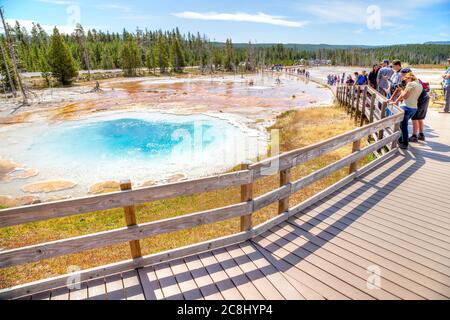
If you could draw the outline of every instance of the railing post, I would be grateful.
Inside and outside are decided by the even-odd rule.
[[[400,123],[396,123],[394,126],[394,132],[392,133],[395,133],[399,131],[400,129]],[[398,140],[394,140],[392,143],[392,147],[390,148],[394,149],[398,147]]]
[[[361,112],[360,126],[363,126],[364,124],[364,120],[366,107],[367,93],[367,84],[364,88],[363,93],[362,103]]]
[[[359,110],[359,106],[360,100],[361,90],[360,86],[358,86],[356,87],[357,95],[356,100],[355,117],[355,123],[357,122]]]
[[[380,120],[386,117],[387,102],[383,102],[380,111]],[[378,138],[381,140],[383,138],[384,134],[383,135],[384,129],[383,129],[379,131]]]
[[[372,93],[371,96],[370,110],[369,121],[371,123],[373,123],[374,119],[375,103],[375,101],[376,97],[374,93]]]
[[[280,172],[280,187],[284,186],[290,183],[290,170],[289,168],[281,171]],[[280,200],[279,199],[278,208],[278,214],[281,214],[289,209],[289,196]]]
[[[252,201],[253,199],[253,182],[251,182],[248,184],[241,185],[241,202],[245,202]],[[245,231],[249,230],[252,226],[252,214],[248,214],[248,215],[241,216],[240,223],[240,227],[241,231]],[[249,168],[250,162],[246,162],[241,164],[241,170],[248,170]]]
[[[352,116],[353,106],[355,90],[355,88],[352,84],[352,86],[350,86],[350,101],[348,111],[349,114],[350,112],[350,117]]]
[[[125,219],[127,226],[132,226],[137,224],[135,209],[134,205],[131,206],[123,207],[124,211]],[[130,246],[131,254],[132,258],[138,258],[142,256],[141,251],[139,240],[133,240],[129,242]],[[120,181],[120,187],[121,191],[127,191],[132,190],[131,181],[127,179],[125,180]]]
[[[357,140],[353,142],[352,151],[352,153],[354,153],[360,150],[360,140]],[[356,160],[355,162],[351,163],[349,168],[349,172],[350,174],[354,172],[358,169],[358,165]]]

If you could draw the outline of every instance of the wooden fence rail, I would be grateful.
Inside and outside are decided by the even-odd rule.
[[[258,226],[252,226],[252,213],[278,201],[278,212],[283,219],[294,211],[289,208],[289,197],[296,192],[344,167],[349,166],[349,177],[345,178],[347,182],[358,173],[357,161],[382,148],[395,149],[397,140],[399,136],[398,125],[403,116],[402,111],[394,106],[388,105],[386,100],[370,88],[355,86],[337,86],[336,98],[362,126],[353,130],[309,146],[297,149],[251,164],[243,164],[240,171],[164,185],[132,189],[129,181],[122,182],[120,192],[0,210],[0,227],[4,227],[120,207],[124,208],[127,226],[122,228],[34,245],[7,250],[0,252],[0,268],[4,268],[125,242],[130,242],[131,257],[137,262],[124,262],[122,266],[139,265],[151,258],[141,257],[140,239],[161,234],[192,228],[197,226],[239,217],[241,218],[241,233],[199,244],[177,249],[177,255],[199,251],[250,238],[258,232],[279,220],[273,219]],[[241,186],[241,202],[228,206],[137,225],[134,205],[157,200],[227,188],[233,186]],[[352,153],[341,159],[294,181],[290,180],[290,169],[348,144],[353,144]],[[254,182],[269,174],[279,174],[280,187],[255,198],[252,193]],[[361,139],[375,135],[377,138],[373,143],[361,148]],[[159,261],[172,258],[174,254],[157,254]],[[0,297],[6,292],[0,290]],[[117,271],[116,266],[110,269]],[[95,273],[90,269],[89,274]]]

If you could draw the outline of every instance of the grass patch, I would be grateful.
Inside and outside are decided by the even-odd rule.
[[[118,228],[125,225],[122,208],[118,208],[63,218],[4,228],[0,229],[0,249],[13,248]],[[335,107],[327,108],[312,108],[304,110],[287,112],[280,115],[271,129],[280,129],[280,151],[283,152],[311,144],[353,129],[355,125],[343,109]],[[129,245],[125,243],[118,245],[93,250],[0,270],[0,287],[7,287],[57,275],[67,273],[69,265],[85,269],[130,258]],[[233,187],[225,189],[152,202],[136,206],[138,223],[153,221],[198,211],[229,205],[240,201],[240,187]],[[141,240],[143,254],[149,254],[231,234],[239,231],[239,217],[226,221],[197,227],[192,229],[156,236]],[[351,153],[351,144],[292,169],[292,179],[296,179],[335,161]],[[290,206],[295,205],[347,175],[349,168],[344,168],[304,189],[290,197]],[[280,185],[278,175],[263,177],[254,184],[255,197],[276,188]],[[255,213],[253,219],[255,225],[261,223],[277,214],[277,203]],[[369,157],[361,162],[369,162]]]

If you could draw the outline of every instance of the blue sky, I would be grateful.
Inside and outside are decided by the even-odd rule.
[[[230,37],[236,42],[312,43],[378,45],[409,43],[422,43],[428,41],[450,41],[450,0],[387,0],[370,2],[361,0],[340,1],[336,0],[303,1],[297,0],[252,0],[248,1],[238,0],[217,1],[211,0],[173,0],[169,1],[119,0],[0,0],[9,22],[19,20],[21,24],[29,28],[32,21],[39,22],[48,31],[56,24],[62,31],[71,32],[76,22],[81,22],[85,27],[120,32],[124,27],[133,32],[138,27],[152,29],[171,29],[177,26],[183,33],[200,31],[213,40],[222,41]]]

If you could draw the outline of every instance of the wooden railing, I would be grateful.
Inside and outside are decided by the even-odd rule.
[[[291,216],[361,174],[372,166],[376,165],[377,161],[361,169],[356,166],[358,160],[383,148],[395,149],[395,144],[399,136],[398,125],[403,116],[401,110],[393,106],[388,106],[386,100],[367,87],[349,86],[339,86],[336,93],[337,99],[362,126],[353,130],[309,146],[290,151],[252,164],[243,164],[240,171],[169,184],[140,188],[132,190],[130,181],[123,181],[119,192],[32,205],[0,210],[0,227],[5,227],[86,213],[119,207],[123,207],[127,226],[122,228],[7,250],[0,252],[0,268],[4,268],[126,242],[130,243],[131,259],[123,262],[86,270],[80,272],[80,281],[108,274],[176,258],[247,240],[261,233]],[[241,186],[241,202],[227,206],[137,225],[134,205],[157,200],[221,189],[233,186]],[[241,219],[241,232],[236,234],[160,253],[142,257],[139,239],[221,221],[237,217]],[[349,176],[317,195],[291,208],[288,201],[289,196],[317,181],[346,166],[349,166]],[[353,147],[351,154],[308,175],[292,181],[290,177],[290,170],[294,167],[351,143]],[[0,291],[0,299],[44,290],[53,286],[64,285],[68,275]],[[253,198],[253,184],[264,176],[280,174],[280,187],[258,197]],[[278,216],[256,226],[252,226],[252,214],[257,211],[278,201]],[[377,135],[377,140],[372,139],[370,144],[361,148],[360,140]],[[385,116],[385,110],[390,110],[390,116]],[[381,157],[387,158],[391,151]]]

